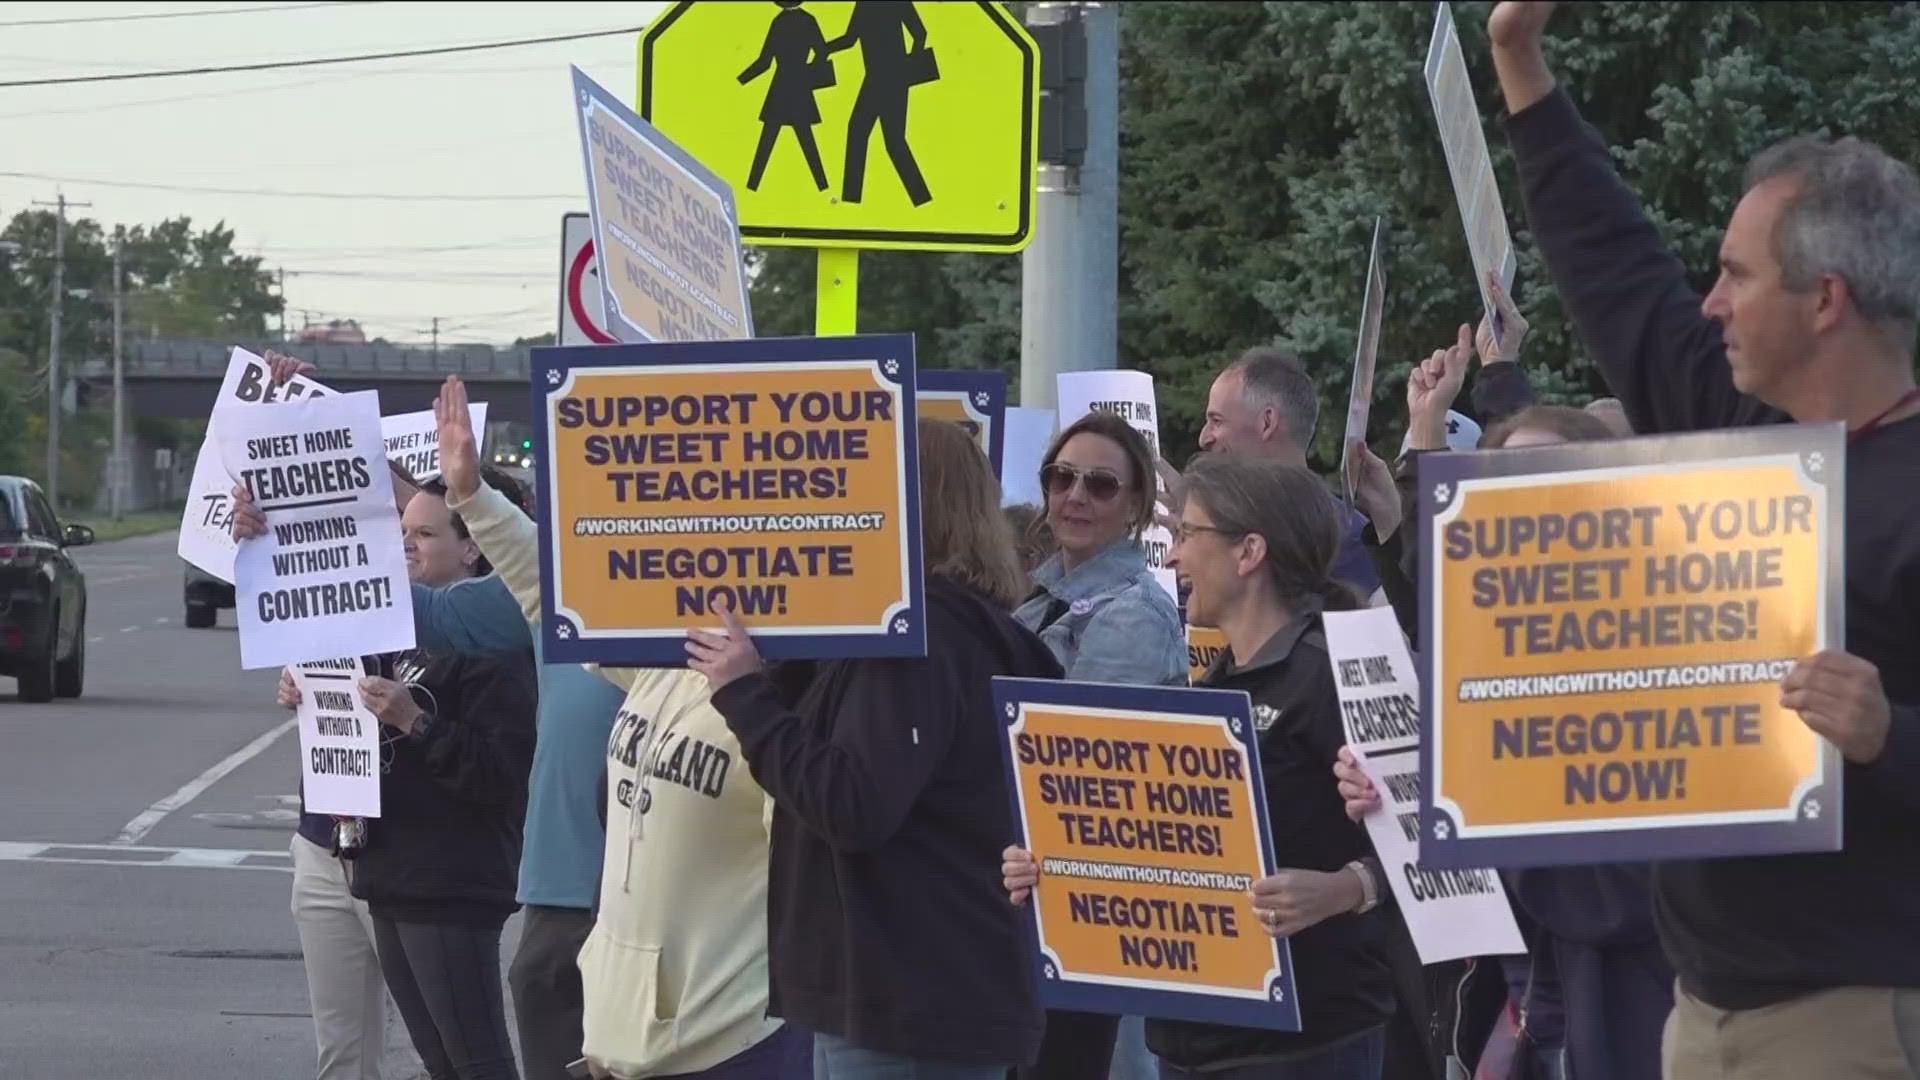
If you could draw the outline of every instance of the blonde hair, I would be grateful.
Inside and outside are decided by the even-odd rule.
[[[922,418],[918,423],[921,512],[924,559],[927,572],[973,588],[1010,611],[1022,601],[1028,591],[1027,580],[1000,505],[1001,489],[989,462],[972,435],[952,422]]]

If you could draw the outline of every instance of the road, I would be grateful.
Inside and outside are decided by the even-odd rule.
[[[182,572],[172,532],[74,551],[89,580],[87,691],[77,700],[30,706],[15,699],[11,679],[0,682],[0,937],[0,1078],[136,1076],[149,1080],[253,1076],[297,1079],[314,1075],[313,1036],[299,945],[289,910],[289,844],[297,811],[297,737],[273,699],[276,671],[241,671],[232,611],[222,613],[218,629],[191,631],[183,627]],[[407,1080],[419,1071],[397,1019],[389,1032],[388,1080]]]

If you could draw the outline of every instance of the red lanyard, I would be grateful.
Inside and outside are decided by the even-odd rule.
[[[1920,386],[1911,389],[1890,407],[1858,428],[1848,434],[1847,440],[1850,444],[1881,428],[1891,416],[1916,400],[1920,398]]]

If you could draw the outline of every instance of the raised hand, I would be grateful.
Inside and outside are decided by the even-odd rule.
[[[1517,362],[1531,326],[1521,315],[1511,299],[1500,286],[1497,273],[1489,271],[1487,285],[1501,325],[1501,333],[1497,336],[1493,333],[1492,320],[1484,316],[1476,333],[1475,344],[1482,365],[1504,362]]]
[[[463,502],[476,495],[481,483],[481,465],[478,443],[472,427],[467,395],[459,376],[448,376],[436,399],[434,409],[438,434],[441,474],[451,498],[457,502]]]

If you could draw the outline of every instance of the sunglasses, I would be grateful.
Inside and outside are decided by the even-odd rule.
[[[1083,471],[1070,465],[1056,462],[1044,467],[1039,474],[1048,495],[1061,496],[1070,493],[1077,481],[1083,484],[1088,496],[1097,502],[1105,502],[1114,498],[1121,492],[1122,484],[1121,479],[1109,470],[1097,469]]]

